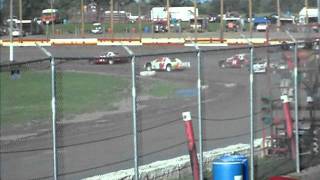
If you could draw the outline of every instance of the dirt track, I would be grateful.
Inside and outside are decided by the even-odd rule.
[[[62,179],[77,179],[121,169],[132,168],[133,164],[132,121],[132,115],[130,111],[130,96],[119,103],[120,110],[112,112],[99,112],[92,114],[82,114],[70,121],[66,120],[58,123],[59,173]],[[218,69],[217,62],[240,51],[214,53],[210,52],[204,53],[203,64],[203,85],[208,86],[203,92],[203,104],[204,150],[209,150],[231,144],[249,142],[248,73],[247,69]],[[138,127],[141,131],[139,138],[139,154],[141,155],[140,164],[144,164],[154,161],[168,159],[183,154],[187,154],[181,112],[190,111],[194,117],[193,125],[197,130],[197,101],[195,96],[178,96],[162,99],[139,96],[139,90],[145,86],[140,81],[146,77],[137,77],[138,93],[138,118]],[[52,162],[50,148],[45,147],[51,147],[50,124],[31,124],[27,130],[31,132],[42,130],[39,134],[17,141],[12,141],[1,147],[1,151],[6,153],[1,153],[1,179],[45,179],[52,176]],[[87,71],[100,73],[117,74],[130,78],[131,64],[101,65],[91,65],[86,61],[80,62],[76,61],[71,63],[64,63],[57,66],[61,70]],[[190,85],[191,88],[196,88],[197,74],[195,54],[184,54],[174,55],[184,60],[191,61],[191,69],[179,72],[168,73],[164,72],[157,73],[156,77],[147,77],[148,81],[154,81],[163,80],[175,82],[181,81]],[[57,47],[48,49],[57,57],[86,57],[95,56],[108,47]],[[36,48],[16,48],[16,60],[23,61],[44,57],[42,53]],[[174,51],[183,51],[193,48],[134,47],[134,51],[140,53],[148,53]],[[137,58],[137,73],[142,69],[143,65],[150,57]],[[8,49],[1,47],[1,60],[6,59],[8,55]],[[115,47],[109,48],[124,54],[124,49]],[[14,152],[27,149],[41,149],[36,151]],[[257,85],[259,89],[264,89],[263,84]],[[256,128],[260,128],[260,121],[257,121]],[[9,132],[2,127],[1,131]],[[264,79],[263,75],[256,78]],[[12,171],[13,167],[16,171]]]

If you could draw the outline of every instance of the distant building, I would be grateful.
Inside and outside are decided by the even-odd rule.
[[[113,11],[113,21],[125,21],[129,19],[129,17],[131,14],[125,11]],[[104,18],[106,19],[110,19],[111,17],[111,11],[105,11],[104,14]]]
[[[46,9],[42,10],[41,20],[44,24],[48,23],[52,23],[52,22],[56,23],[60,23],[61,22],[60,15],[58,9]]]
[[[317,8],[308,8],[307,10],[304,6],[304,9],[303,7],[299,13],[299,23],[304,24],[306,24],[307,17],[308,17],[308,21],[309,23],[313,23],[318,22],[318,14],[319,12]]]
[[[189,21],[194,18],[194,14],[196,14],[198,17],[198,10],[197,8],[195,13],[194,11],[195,11],[194,7],[169,7],[169,10],[170,18],[173,19],[184,21]],[[163,20],[167,20],[167,11],[166,7],[153,7],[151,10],[151,15],[150,13],[151,19],[151,20],[156,21]]]

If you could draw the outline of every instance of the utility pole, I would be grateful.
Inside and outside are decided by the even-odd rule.
[[[249,26],[250,38],[252,38],[252,31],[253,27],[252,16],[252,0],[249,0],[249,5],[248,3],[249,9],[249,17],[250,21]]]
[[[81,35],[83,38],[84,32],[84,0],[81,0]]]
[[[318,14],[318,24],[320,24],[320,0],[317,0]]]
[[[141,0],[139,0],[138,3],[138,19],[139,17],[138,22],[139,26],[138,24],[138,30],[141,37],[142,22],[141,19]]]
[[[197,12],[197,0],[194,0],[194,14],[195,26],[195,30],[196,42],[197,44],[197,37],[198,27],[198,23],[197,20],[198,19],[197,15],[198,17]]]
[[[113,32],[114,26],[113,22],[114,24],[113,13],[113,3],[114,5],[113,0],[110,0],[110,29],[113,37]]]
[[[53,13],[54,0],[50,0],[51,11],[51,15],[53,18],[53,15],[54,11]],[[55,31],[54,25],[55,21],[54,23],[55,19],[52,19],[52,23],[51,21],[52,25],[51,28],[52,26],[52,36],[54,36],[54,29]]]
[[[170,14],[169,10],[170,6],[169,0],[165,1],[167,2],[166,6],[167,14],[167,25],[168,31],[170,34]]]
[[[20,24],[20,28],[21,32],[22,32],[23,25],[22,24],[22,0],[19,0],[19,14]],[[23,33],[21,33],[20,34],[20,39],[23,35]]]
[[[223,19],[224,12],[224,0],[220,0],[220,40],[222,43],[224,36],[224,22],[223,24],[224,18]]]
[[[278,17],[277,20],[277,30],[279,33],[281,24],[280,19],[281,15],[280,8],[280,0],[277,0],[277,13]]]
[[[10,62],[13,62],[13,39],[12,35],[13,25],[13,0],[10,0],[10,24],[9,22],[10,29],[9,34],[10,42],[9,55],[10,53],[9,58]]]

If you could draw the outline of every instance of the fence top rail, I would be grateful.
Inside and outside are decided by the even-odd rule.
[[[52,60],[49,58],[40,58],[42,59],[28,60],[30,61],[16,62],[17,61],[6,63],[0,64],[0,68],[4,68],[12,66],[26,65],[27,64],[38,63]]]

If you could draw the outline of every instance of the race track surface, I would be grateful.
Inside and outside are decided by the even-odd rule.
[[[159,72],[153,77],[142,77],[137,75],[137,115],[139,134],[139,144],[140,164],[147,164],[154,161],[168,159],[188,153],[184,135],[184,128],[180,113],[191,110],[196,137],[198,133],[198,110],[196,93],[197,81],[197,62],[195,53],[184,53],[195,49],[183,47],[148,47],[130,47],[136,54],[148,54],[176,52],[173,56],[191,62],[191,68],[183,71],[167,72]],[[108,112],[98,112],[90,114],[80,114],[72,118],[59,119],[57,124],[58,162],[60,179],[77,179],[133,167],[133,153],[131,97],[126,97],[119,104],[120,109]],[[217,62],[240,52],[248,53],[247,49],[243,50],[222,51],[206,51],[202,53],[202,75],[203,95],[202,99],[204,151],[239,143],[249,143],[249,73],[247,68],[237,69],[220,69]],[[18,139],[1,141],[1,179],[5,180],[28,179],[52,179],[52,164],[50,116],[47,121],[43,123],[30,123],[25,127],[18,126],[14,127],[0,126],[1,135],[6,137],[10,135],[35,133],[36,135]],[[85,57],[94,57],[107,50],[115,51],[126,56],[124,49],[120,47],[81,47],[70,46],[62,47],[46,47],[56,57],[62,57],[66,59],[57,65],[59,71],[79,71],[117,75],[131,79],[131,64],[99,65],[89,64]],[[188,95],[178,95],[166,98],[158,98],[141,96],[139,92],[151,82],[185,83],[194,92]],[[19,47],[14,49],[16,62],[28,61],[47,57],[36,47]],[[267,91],[267,77],[264,73],[256,75],[255,94],[256,100]],[[137,74],[142,71],[144,63],[154,58],[155,56],[137,57]],[[1,47],[1,63],[7,63],[9,48]],[[261,129],[262,125],[258,114],[255,118],[255,129]],[[257,53],[261,56],[265,56],[265,49],[258,49]],[[78,61],[70,61],[70,57],[82,59]],[[255,137],[260,137],[262,132],[258,131]],[[259,111],[257,106],[255,112]]]

